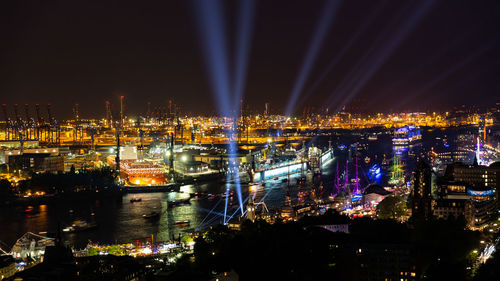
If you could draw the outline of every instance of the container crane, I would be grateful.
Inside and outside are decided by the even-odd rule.
[[[10,140],[12,136],[12,121],[8,115],[7,107],[6,104],[2,104],[3,114],[4,114],[5,126],[5,136],[6,140]]]
[[[35,127],[34,120],[30,115],[29,110],[29,105],[27,104],[25,104],[25,108],[26,124],[26,135],[27,139],[33,139],[33,128]]]

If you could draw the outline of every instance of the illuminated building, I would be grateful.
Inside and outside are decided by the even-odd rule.
[[[453,217],[457,218],[465,214],[465,210],[466,200],[460,199],[438,199],[435,203],[433,209],[433,213],[434,217],[441,219],[448,219],[449,217]]]
[[[459,181],[467,183],[479,185],[483,185],[486,187],[496,187],[497,183],[497,174],[500,170],[499,168],[490,168],[486,166],[474,165],[469,165],[458,163],[454,163],[456,164],[449,165],[446,171],[446,174],[452,177],[454,181]]]
[[[433,209],[433,213],[434,217],[442,219],[446,219],[452,216],[456,218],[460,216],[464,215],[465,205],[468,198],[469,198],[466,193],[467,186],[463,183],[455,182],[446,182],[437,184],[436,192],[437,196]]]
[[[494,163],[489,166],[484,166],[478,165],[476,161],[473,165],[468,165],[460,163],[456,163],[448,165],[445,176],[450,182],[438,184],[437,189],[437,194],[438,198],[434,207],[434,215],[439,218],[446,218],[451,215],[455,216],[464,215],[468,225],[472,229],[480,229],[491,220],[497,209],[498,177],[500,173],[500,163]]]
[[[68,153],[65,149],[57,148],[28,148],[30,149],[26,149],[20,150],[21,149],[5,150],[0,150],[0,163],[8,163],[9,161],[9,157],[25,154],[50,154],[50,156],[58,156],[63,155]]]
[[[500,162],[496,162],[488,166],[478,165],[476,161],[473,165],[468,165],[460,163],[455,163],[448,166],[445,173],[445,176],[450,179],[457,182],[461,182],[469,184],[473,186],[484,186],[485,188],[494,190],[498,194],[500,171]]]
[[[209,163],[213,164],[212,167],[217,168],[221,168],[221,166],[215,164],[211,161],[206,161],[210,159],[199,155],[204,155],[207,153],[199,148],[196,150],[194,146],[188,149],[182,149],[178,152],[174,153],[175,157],[172,158],[165,158],[165,163],[170,165],[170,160],[174,158],[177,160],[173,162],[173,167],[177,173],[178,172],[182,174],[195,176],[197,174],[207,174],[216,173],[218,170],[212,170]],[[167,157],[169,157],[171,152],[167,152]],[[203,159],[205,161],[200,161],[199,159]],[[216,159],[221,159],[219,158],[216,157]]]
[[[439,152],[435,155],[439,158],[443,164],[451,164],[456,162],[469,163],[473,160],[473,155],[475,154],[471,152],[466,150],[452,150],[454,151]]]
[[[208,164],[200,161],[177,161],[175,162],[174,163],[174,167],[175,171],[188,175],[191,174],[197,174],[210,173],[215,172],[214,170],[210,170]]]
[[[481,188],[472,187],[467,189],[467,193],[470,197],[465,206],[465,217],[467,221],[468,225],[471,229],[480,229],[482,228],[493,219],[493,217],[496,213],[497,207],[497,203],[495,199],[495,190],[489,188],[479,187]]]
[[[434,205],[434,216],[438,218],[445,219],[451,216],[456,218],[463,215],[465,218],[468,225],[471,229],[479,229],[489,222],[496,211],[495,191],[493,189],[462,182],[447,182],[438,184],[437,189],[437,198]]]
[[[230,220],[227,224],[227,227],[232,230],[241,230],[241,224],[240,217],[236,218],[234,218]]]
[[[8,278],[16,273],[16,269],[15,267],[16,263],[13,257],[9,255],[4,255],[0,256],[0,280]]]
[[[10,149],[19,149],[21,146],[21,142],[18,140],[1,140],[0,143],[0,147]],[[39,146],[39,142],[35,140],[24,140],[23,143],[23,148],[35,148]]]
[[[260,157],[260,151],[256,150],[254,151],[238,150],[235,154],[229,155],[225,151],[210,150],[208,151],[197,151],[197,153],[184,153],[182,154],[190,154],[193,156],[189,156],[196,161],[207,163],[213,169],[226,169],[229,165],[229,161],[234,161],[234,166],[246,166],[251,164],[253,157]]]
[[[64,159],[60,156],[54,156],[49,153],[23,153],[19,155],[12,155],[8,157],[8,161],[9,165],[15,167],[20,167],[23,171],[44,172],[53,172],[64,171]]]
[[[439,199],[460,199],[464,200],[468,198],[466,195],[467,186],[465,183],[461,182],[447,182],[445,183],[441,183],[437,185],[437,192],[436,192]]]

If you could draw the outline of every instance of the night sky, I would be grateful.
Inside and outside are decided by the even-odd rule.
[[[11,104],[52,103],[59,118],[69,118],[74,103],[79,103],[81,117],[103,117],[106,99],[116,106],[120,95],[125,95],[127,115],[145,113],[148,100],[154,105],[166,106],[170,99],[181,106],[182,112],[196,114],[213,114],[217,112],[203,53],[204,45],[200,39],[193,1],[10,1],[0,1],[0,103]],[[371,111],[441,110],[460,105],[490,106],[500,101],[500,1],[435,1],[427,8],[421,8],[423,1],[357,1],[342,1],[337,11],[302,90],[295,112],[301,112],[304,106],[334,109],[354,98],[361,99],[363,105]],[[318,18],[325,6],[325,1],[279,1],[257,0],[245,90],[245,101],[251,110],[262,112],[266,101],[270,102],[273,113],[283,113],[317,25]],[[238,1],[228,1],[223,4],[227,36],[229,65],[233,64]],[[336,62],[325,76],[325,70],[332,61]],[[420,10],[421,16],[414,16]]]

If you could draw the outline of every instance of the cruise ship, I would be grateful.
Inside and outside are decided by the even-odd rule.
[[[149,161],[141,161],[130,159],[125,160],[120,160],[120,177],[126,181],[127,185],[146,186],[157,185],[161,185],[166,183],[165,171],[163,167],[156,163]],[[113,155],[107,157],[108,164],[112,166],[117,166]]]
[[[409,126],[405,126],[400,128],[395,131],[392,140],[394,146],[405,146],[414,144],[420,141],[422,137],[421,136],[420,129],[419,127]]]
[[[253,178],[253,182],[259,182],[271,178],[275,178],[286,175],[291,174],[302,172],[306,172],[310,167],[314,172],[314,167],[319,168],[319,166],[323,166],[332,161],[334,157],[333,153],[333,149],[329,149],[323,152],[319,149],[315,148],[309,150],[310,155],[309,159],[305,159],[299,158],[293,161],[287,161],[280,163],[272,165],[266,165],[259,168],[255,171]],[[303,152],[297,152],[297,154],[302,154]],[[311,152],[314,150],[314,153]]]

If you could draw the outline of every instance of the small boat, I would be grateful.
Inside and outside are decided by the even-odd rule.
[[[287,182],[289,180],[286,178],[284,178],[280,181],[283,182]]]
[[[30,215],[34,215],[40,213],[39,209],[37,209],[32,206],[28,206],[23,212],[25,213],[23,214]]]
[[[206,194],[207,193],[199,192],[196,192],[188,194],[190,195],[190,198],[199,198],[201,196],[205,196]]]
[[[371,160],[371,158],[367,156],[366,156],[364,160],[366,164],[369,164]]]
[[[230,197],[234,196],[234,191],[230,191],[228,195],[228,193],[222,193],[221,197],[223,198]]]
[[[67,227],[63,228],[63,232],[65,232],[70,233],[83,231],[93,229],[98,227],[96,226],[98,226],[96,222],[89,222],[82,220],[76,220],[78,221],[74,221],[72,225]]]
[[[190,224],[190,221],[188,220],[178,220],[180,221],[175,221],[175,224],[178,225],[182,226],[186,226]]]
[[[152,212],[148,214],[144,214],[143,217],[145,219],[158,219],[160,217],[160,213],[158,212]]]
[[[134,197],[130,199],[131,204],[132,203],[137,202],[141,202],[142,200],[142,198],[136,198]]]
[[[190,202],[190,198],[186,198],[186,199],[171,201],[167,201],[167,206],[169,207],[173,207],[183,205],[187,205],[191,204]]]
[[[306,182],[306,177],[299,177],[301,178],[297,179],[297,183],[300,184],[305,184]]]

